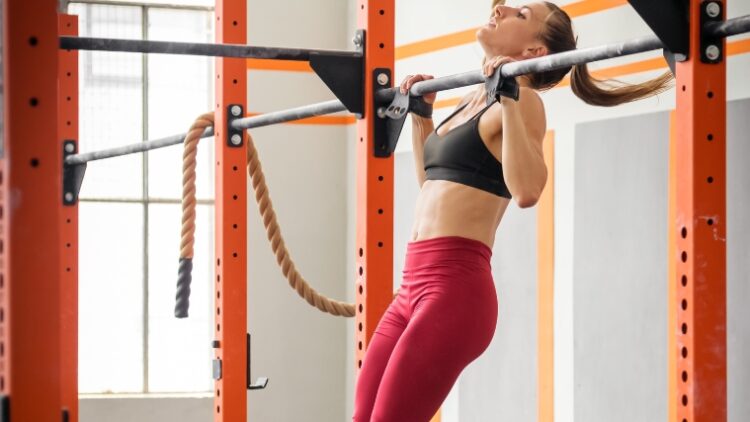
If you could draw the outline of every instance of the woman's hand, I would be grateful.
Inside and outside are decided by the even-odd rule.
[[[402,82],[400,86],[400,90],[401,94],[407,94],[414,83],[435,78],[432,75],[418,74],[416,75],[408,75]],[[436,93],[422,95],[422,99],[428,104],[434,104],[436,97]]]
[[[503,56],[497,56],[493,58],[486,61],[483,66],[483,73],[487,78],[493,75],[497,68],[504,64],[515,61],[515,60],[509,57]]]

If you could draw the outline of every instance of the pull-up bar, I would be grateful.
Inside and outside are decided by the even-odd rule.
[[[265,59],[296,61],[309,61],[312,54],[327,54],[345,56],[361,56],[360,52],[267,47],[233,44],[193,43],[180,42],[101,38],[61,36],[60,41],[60,49],[120,52],[151,53],[182,55],[194,55],[203,56]]]
[[[317,116],[346,111],[346,109],[340,101],[334,100],[300,107],[234,120],[232,124],[233,129],[242,130],[255,128]],[[65,164],[70,165],[82,164],[92,161],[115,157],[157,149],[182,143],[187,134],[183,133],[162,138],[94,152],[71,155],[66,158]],[[208,127],[200,138],[206,138],[214,135],[213,128]]]
[[[649,36],[617,43],[574,50],[516,62],[509,63],[501,67],[501,76],[505,78],[558,69],[565,67],[655,50],[663,48],[662,42],[655,36]],[[236,120],[231,125],[238,131],[340,112],[347,110],[341,101],[334,100]],[[68,156],[64,162],[68,165],[76,165],[92,161],[151,150],[181,143],[186,134],[179,134],[168,137],[101,151]],[[410,88],[410,94],[416,96],[484,83],[486,78],[481,71],[472,71],[418,82]],[[750,14],[708,26],[704,29],[708,34],[719,37],[726,37],[750,31]],[[384,105],[393,100],[398,88],[382,89],[376,93],[376,100]],[[315,50],[272,49],[282,51],[286,54],[297,51],[299,57]],[[224,46],[206,43],[207,48],[215,53]],[[74,41],[75,37],[61,37],[61,46]],[[145,50],[159,45],[156,41],[143,44]],[[208,137],[214,135],[211,127],[204,132],[203,137]],[[263,49],[263,47],[246,47],[250,49]]]

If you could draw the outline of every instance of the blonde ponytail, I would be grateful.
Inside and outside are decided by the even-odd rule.
[[[571,88],[574,94],[588,104],[598,106],[614,106],[654,96],[671,89],[673,77],[672,73],[668,71],[658,77],[639,84],[626,84],[616,80],[601,80],[594,77],[590,74],[587,65],[574,65],[571,75]]]

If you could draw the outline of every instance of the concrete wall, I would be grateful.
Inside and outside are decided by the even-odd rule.
[[[750,365],[746,359],[750,354],[750,319],[748,315],[747,303],[750,298],[750,246],[747,241],[750,237],[750,191],[748,187],[750,180],[750,168],[747,164],[747,159],[750,155],[750,122],[747,117],[750,116],[750,100],[731,102],[728,109],[728,124],[727,203],[727,303],[728,323],[727,332],[728,354],[728,414],[730,422],[737,422],[750,419],[750,403],[747,399],[750,395]]]
[[[121,422],[160,421],[169,422],[173,421],[204,422],[212,420],[213,416],[213,397],[208,395],[198,396],[137,395],[127,397],[85,396],[79,399],[79,417],[81,422],[93,421]]]
[[[669,140],[669,112],[651,114],[582,124],[576,128],[576,174],[575,181],[576,209],[574,231],[574,255],[575,411],[575,421],[599,421],[666,420],[667,376],[667,228]]]
[[[575,379],[574,404],[576,421],[598,421],[665,420],[667,416],[667,253],[667,204],[669,113],[661,112],[583,124],[576,126],[575,152],[577,161],[575,182],[576,206],[574,234],[574,367]],[[747,216],[750,212],[750,203],[746,186],[750,179],[746,164],[750,125],[744,117],[750,112],[750,100],[730,102],[728,106],[727,173],[728,198],[727,203],[728,391],[729,421],[743,421],[750,418],[750,408],[745,399],[750,393],[750,368],[744,359],[750,351],[750,328],[744,303],[748,297],[748,231]]]

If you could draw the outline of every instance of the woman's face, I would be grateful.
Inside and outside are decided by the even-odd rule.
[[[539,36],[545,24],[547,17],[551,12],[547,6],[542,3],[531,3],[523,6],[515,7],[500,5],[494,7],[488,23],[479,28],[476,33],[477,39],[488,57],[503,56],[511,57],[517,60],[541,56],[547,54],[547,48],[542,43]]]

